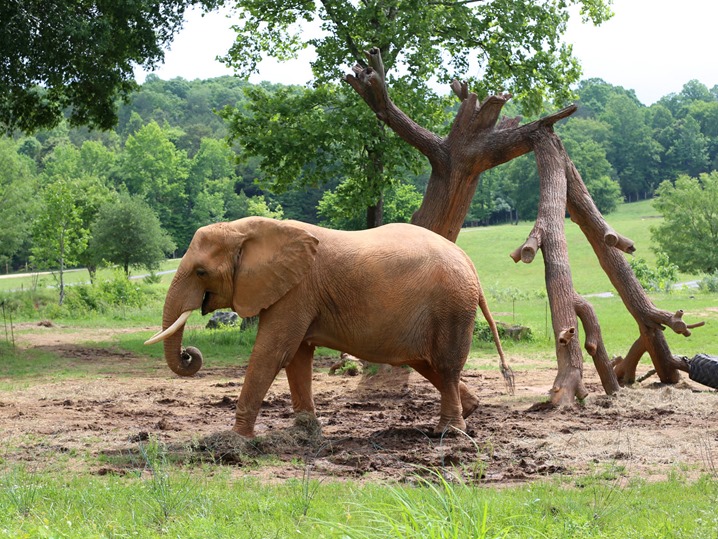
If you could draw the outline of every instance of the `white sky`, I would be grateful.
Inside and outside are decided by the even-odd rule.
[[[583,65],[583,78],[596,77],[601,78],[612,84],[635,90],[638,97],[643,103],[649,105],[668,93],[679,92],[684,84],[695,78],[710,88],[718,83],[718,2],[712,0],[613,0],[614,17],[599,27],[581,24],[577,16],[571,23],[564,39],[574,45],[574,54]],[[162,79],[181,77],[190,80],[232,74],[231,70],[215,60],[216,56],[225,54],[233,42],[232,20],[222,13],[212,13],[201,17],[199,10],[188,13],[185,28],[176,36],[171,48],[166,54],[165,63],[154,72]],[[267,60],[260,65],[260,74],[249,78],[253,82],[267,81],[289,84],[304,84],[311,78],[309,63],[312,53],[308,51],[298,60],[282,64]],[[146,73],[138,72],[137,77],[140,82],[144,80]]]

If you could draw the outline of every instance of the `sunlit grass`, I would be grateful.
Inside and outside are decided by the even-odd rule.
[[[485,290],[514,288],[525,294],[533,294],[545,290],[544,264],[540,253],[531,264],[515,263],[508,255],[523,243],[531,232],[534,222],[521,222],[516,225],[504,225],[463,229],[457,242],[473,260],[483,286]],[[566,218],[565,229],[574,287],[579,294],[588,294],[615,290],[600,265],[590,245],[579,227]],[[656,258],[650,237],[650,227],[658,222],[659,217],[651,205],[651,200],[621,205],[616,211],[606,216],[606,220],[615,230],[634,241],[637,249],[633,256],[643,258],[650,264],[654,264]],[[680,280],[696,279],[696,275],[680,274]]]
[[[229,469],[211,465],[189,466],[167,460],[151,440],[139,450],[145,457],[123,475],[70,474],[34,471],[31,465],[5,466],[0,473],[0,529],[6,537],[203,537],[223,538],[298,537],[349,539],[474,539],[487,537],[596,538],[691,537],[699,539],[715,537],[718,521],[714,508],[718,500],[718,483],[710,475],[688,482],[678,470],[660,482],[621,481],[621,474],[596,471],[596,475],[574,479],[567,477],[499,489],[456,482],[451,468],[419,471],[413,485],[318,482],[298,468],[296,478],[270,484],[251,479],[233,477]]]

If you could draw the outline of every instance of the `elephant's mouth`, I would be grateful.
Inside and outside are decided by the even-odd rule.
[[[203,316],[213,311],[214,309],[209,307],[211,294],[208,291],[204,293],[201,310]]]

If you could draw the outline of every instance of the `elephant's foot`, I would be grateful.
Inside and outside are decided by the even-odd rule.
[[[238,417],[231,431],[237,434],[246,438],[255,438],[254,429],[254,424],[250,424],[244,421],[240,421]]]
[[[255,435],[253,429],[249,430],[242,429],[238,429],[234,426],[229,432],[235,433],[235,434],[244,438],[249,439],[255,438]]]
[[[442,417],[432,433],[436,436],[445,436],[449,434],[454,434],[458,431],[465,432],[466,430],[466,423],[463,418],[459,417],[460,418],[447,419]]]

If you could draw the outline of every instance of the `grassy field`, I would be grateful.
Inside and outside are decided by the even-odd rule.
[[[497,489],[448,483],[437,471],[418,481],[416,486],[345,483],[320,484],[309,477],[273,485],[233,478],[228,470],[213,466],[202,469],[170,465],[148,443],[145,454],[148,475],[93,477],[81,473],[36,475],[25,469],[8,470],[1,477],[3,489],[0,499],[0,533],[5,537],[83,537],[286,538],[386,539],[390,538],[443,539],[524,538],[628,538],[665,537],[715,538],[718,521],[714,508],[718,498],[718,481],[707,476],[690,483],[678,473],[665,482],[651,483],[638,481],[623,486],[610,469],[579,480],[556,479],[519,487]]]
[[[515,263],[508,255],[525,241],[533,226],[533,222],[521,222],[516,225],[505,225],[467,229],[462,230],[457,243],[467,252],[474,262],[483,285],[487,291],[516,289],[523,294],[531,295],[545,291],[543,262],[539,254],[532,264]],[[579,294],[592,294],[615,290],[601,268],[587,240],[577,225],[566,218],[565,228],[574,285]],[[659,218],[651,205],[651,200],[635,203],[623,204],[613,213],[606,216],[606,220],[616,231],[633,240],[636,247],[635,257],[644,259],[652,265],[657,257],[651,247],[650,228]],[[695,279],[694,275],[680,274],[681,281]]]
[[[35,469],[31,454],[23,464],[7,461],[0,450],[0,537],[87,537],[394,538],[506,538],[671,537],[715,538],[718,527],[718,474],[714,465],[697,479],[677,465],[665,479],[626,480],[614,464],[599,464],[590,476],[554,478],[502,488],[450,481],[452,469],[418,470],[414,484],[374,484],[366,482],[316,482],[307,466],[304,479],[269,483],[243,478],[236,469],[218,464],[179,462],[170,460],[158,440],[141,441],[134,473],[94,475],[77,466],[85,457],[60,452],[51,469]],[[515,264],[507,255],[527,238],[532,223],[513,225],[463,230],[458,242],[474,260],[497,320],[530,326],[535,337],[530,342],[504,343],[511,358],[537,357],[554,360],[541,257],[531,265]],[[113,307],[93,312],[54,304],[57,290],[41,288],[56,285],[53,276],[0,278],[0,297],[9,308],[15,306],[14,323],[48,319],[75,328],[125,327],[138,329],[95,344],[133,351],[147,360],[135,368],[151,368],[161,357],[162,347],[142,347],[142,343],[159,324],[162,300],[171,273],[158,284],[146,285],[152,291],[143,305]],[[15,389],[54,380],[125,376],[121,365],[100,371],[89,362],[65,365],[49,352],[13,350],[6,333],[0,339],[0,414]],[[682,307],[690,321],[705,320],[709,323],[687,338],[666,334],[676,353],[716,352],[718,295],[688,290],[651,295],[658,306],[672,311]],[[190,319],[187,337],[218,365],[248,358],[253,334],[234,331],[205,332],[201,328],[206,320],[196,313]],[[582,295],[613,291],[580,230],[567,219],[567,233],[575,287]],[[635,324],[618,297],[591,299],[599,318],[609,354],[624,354],[638,335]],[[649,227],[656,217],[648,202],[624,205],[607,219],[615,229],[636,241],[639,255],[652,263]],[[491,343],[479,343],[472,352],[473,359],[495,356]],[[86,271],[68,272],[68,282],[81,283],[88,280]],[[161,270],[176,269],[177,260],[167,262]]]

